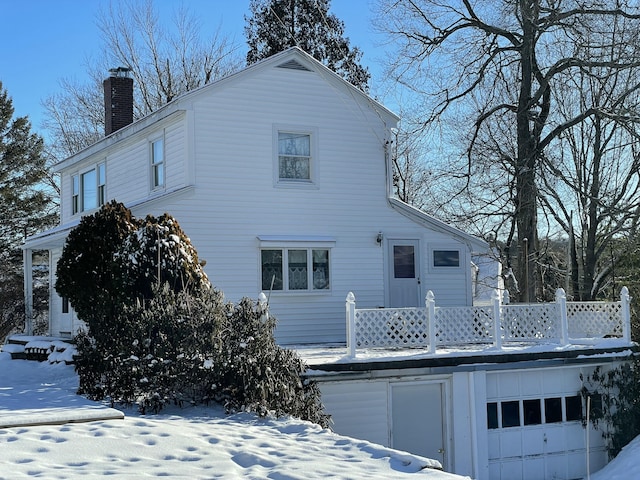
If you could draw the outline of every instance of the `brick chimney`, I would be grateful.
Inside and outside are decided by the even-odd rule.
[[[125,67],[117,67],[109,70],[110,76],[103,81],[104,93],[105,117],[105,137],[133,122],[133,80],[130,76],[130,69]]]

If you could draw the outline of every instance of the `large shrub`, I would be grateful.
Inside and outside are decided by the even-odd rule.
[[[128,288],[126,276],[114,259],[115,255],[121,248],[126,238],[136,230],[137,224],[130,211],[115,201],[105,205],[96,213],[82,218],[79,225],[70,232],[57,266],[55,288],[59,295],[67,298],[79,317],[95,329],[99,324],[107,321],[119,304],[129,300],[135,293]]]
[[[111,337],[93,338],[90,331],[77,336],[78,357],[76,367],[80,377],[80,391],[94,399],[108,398],[114,403],[137,404],[141,411],[159,411],[167,404],[206,403],[212,400],[211,391],[214,376],[212,369],[212,351],[219,347],[220,340],[216,338],[220,331],[216,323],[227,315],[228,306],[223,303],[221,294],[213,289],[201,291],[197,297],[186,291],[175,292],[166,284],[161,288],[154,288],[150,299],[130,305],[123,305],[114,317]]]
[[[323,412],[318,385],[302,378],[307,367],[295,352],[281,348],[276,344],[273,334],[275,322],[264,306],[257,306],[245,298],[236,305],[223,301],[223,296],[213,289],[195,295],[186,291],[175,292],[166,284],[162,289],[154,289],[154,296],[145,303],[124,307],[116,316],[112,337],[107,342],[97,341],[85,333],[78,336],[79,357],[76,366],[80,376],[80,391],[94,399],[109,398],[112,403],[136,404],[142,412],[162,410],[168,404],[207,404],[213,401],[222,404],[229,412],[250,411],[262,416],[288,414],[328,427],[329,417]]]
[[[157,218],[149,216],[144,220],[136,219],[123,204],[113,201],[103,206],[96,214],[83,217],[78,226],[70,232],[57,265],[57,277],[55,288],[59,295],[67,298],[79,317],[88,325],[91,335],[97,338],[101,335],[111,336],[116,314],[120,315],[122,306],[149,299],[153,288],[166,282],[176,291],[209,289],[210,285],[193,247],[176,220],[167,214]]]

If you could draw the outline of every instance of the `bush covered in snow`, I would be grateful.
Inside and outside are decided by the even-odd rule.
[[[275,319],[268,314],[267,309],[245,298],[236,305],[224,301],[222,295],[213,289],[195,295],[187,292],[174,292],[166,283],[163,288],[155,290],[153,298],[145,302],[123,307],[114,319],[111,338],[98,341],[85,332],[77,337],[78,358],[76,367],[80,375],[80,392],[96,399],[109,398],[113,403],[136,404],[142,412],[150,411],[157,412],[166,405],[205,404],[216,402],[224,405],[228,411],[252,411],[262,416],[289,414],[327,427],[329,418],[323,411],[317,385],[302,378],[306,368],[304,362],[292,351],[280,348],[275,342],[273,334]]]
[[[223,294],[211,287],[199,261],[195,249],[174,219],[166,214],[158,218],[148,217],[143,221],[136,220],[124,206],[113,202],[92,216],[84,217],[78,227],[71,232],[58,265],[59,277],[55,287],[61,295],[66,296],[88,326],[88,331],[79,333],[76,338],[78,353],[76,368],[80,377],[80,392],[94,399],[110,399],[112,403],[136,404],[143,411],[158,411],[168,404],[205,404],[213,401],[223,404],[230,411],[253,411],[263,416],[288,414],[326,426],[329,418],[323,411],[317,384],[302,379],[307,366],[294,352],[280,348],[274,338],[275,319],[268,314],[267,306],[244,299],[236,305],[224,301]]]
[[[149,216],[144,220],[136,219],[123,204],[112,200],[93,215],[84,216],[77,227],[70,232],[57,266],[55,289],[60,296],[67,298],[79,317],[87,323],[94,335],[105,326],[109,329],[111,324],[110,318],[117,314],[121,304],[131,304],[137,300],[150,298],[153,287],[168,282],[174,290],[199,290],[209,288],[210,284],[199,261],[195,250],[175,219],[166,214],[159,218]]]

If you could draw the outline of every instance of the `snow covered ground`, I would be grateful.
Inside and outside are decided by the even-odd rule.
[[[618,456],[602,469],[590,476],[590,480],[621,480],[640,479],[640,436],[638,436],[626,446],[623,449]]]
[[[80,477],[84,479],[112,475],[116,478],[139,478],[161,476],[195,479],[306,479],[321,478],[344,479],[415,479],[438,480],[466,478],[425,468],[432,461],[367,442],[338,435],[312,424],[292,419],[260,419],[248,414],[227,416],[218,408],[175,409],[159,415],[140,416],[135,410],[125,410],[124,418],[118,411],[76,395],[77,377],[70,366],[12,360],[7,353],[0,353],[0,479],[37,478],[63,479]],[[91,418],[113,418],[108,420],[85,422]],[[64,423],[71,419],[83,423]]]

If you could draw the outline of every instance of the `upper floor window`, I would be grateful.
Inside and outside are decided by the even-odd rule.
[[[151,142],[151,179],[152,189],[164,187],[165,183],[164,147],[164,142],[162,137]]]
[[[77,174],[72,176],[72,214],[76,214],[80,211],[79,192],[79,177]]]
[[[104,205],[106,193],[106,167],[105,163],[100,163],[95,167],[77,174],[72,175],[72,214],[94,209]]]
[[[274,172],[275,183],[281,186],[291,186],[312,185],[317,183],[317,177],[316,173],[317,167],[316,152],[317,134],[314,128],[304,129],[274,127],[274,155],[275,159]]]
[[[279,179],[284,180],[311,181],[311,136],[308,134],[298,133],[278,132],[278,159]]]

